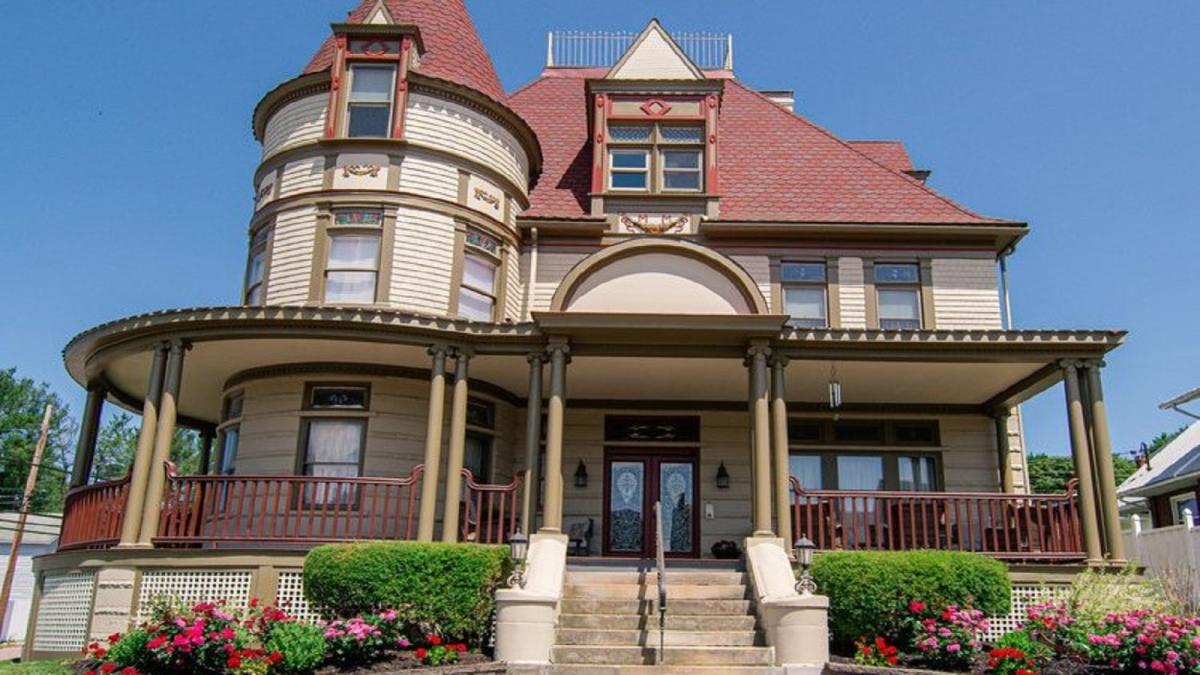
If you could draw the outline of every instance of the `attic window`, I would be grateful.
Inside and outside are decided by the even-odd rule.
[[[347,113],[346,134],[350,137],[387,137],[391,128],[392,110],[392,94],[394,87],[395,67],[390,65],[351,65],[350,70],[350,86]]]
[[[702,191],[704,182],[704,131],[701,125],[664,123],[648,124],[613,123],[608,127],[608,189],[615,191],[631,191],[661,193]]]

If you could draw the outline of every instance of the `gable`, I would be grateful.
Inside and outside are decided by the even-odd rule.
[[[608,74],[605,79],[628,80],[648,79],[661,80],[704,80],[704,76],[656,20],[652,20]]]

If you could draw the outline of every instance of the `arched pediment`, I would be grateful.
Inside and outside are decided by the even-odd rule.
[[[639,314],[705,314],[722,315],[767,313],[766,304],[755,283],[743,269],[724,256],[707,248],[685,241],[662,239],[636,239],[606,248],[581,261],[565,277],[556,292],[551,305],[552,311]]]

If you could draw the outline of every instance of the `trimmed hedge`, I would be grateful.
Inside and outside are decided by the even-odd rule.
[[[1006,567],[1000,562],[978,554],[959,552],[921,550],[894,552],[828,552],[816,556],[811,571],[821,594],[829,597],[831,638],[838,648],[847,648],[859,637],[892,636],[911,600],[920,600],[939,608],[951,604],[979,609],[989,616],[1005,615],[1010,611],[1011,587]]]
[[[494,592],[511,570],[508,546],[404,542],[371,543],[326,545],[314,549],[305,557],[304,586],[306,597],[328,616],[345,618],[383,609],[394,609],[424,633],[434,633],[453,640],[477,643],[485,634],[494,605]]]

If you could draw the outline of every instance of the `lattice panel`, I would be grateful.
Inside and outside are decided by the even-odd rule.
[[[172,597],[187,605],[203,601],[214,602],[224,599],[231,607],[244,608],[248,605],[252,574],[248,571],[147,571],[142,573],[138,601],[138,618],[145,618],[152,602],[159,597]]]
[[[302,572],[285,572],[278,572],[278,580],[276,598],[276,605],[290,616],[307,623],[315,623],[321,618],[319,613],[310,604],[304,594]]]
[[[1045,603],[1065,596],[1070,588],[1065,585],[1023,584],[1019,585],[1013,584],[1011,598],[1011,611],[1007,616],[989,617],[989,629],[985,634],[985,640],[993,641],[1007,633],[1021,628],[1025,624],[1027,609],[1035,605]]]
[[[48,574],[43,577],[43,586],[35,629],[34,650],[52,652],[78,652],[85,646],[91,613],[94,588],[94,577],[93,573],[71,572],[60,574]]]

